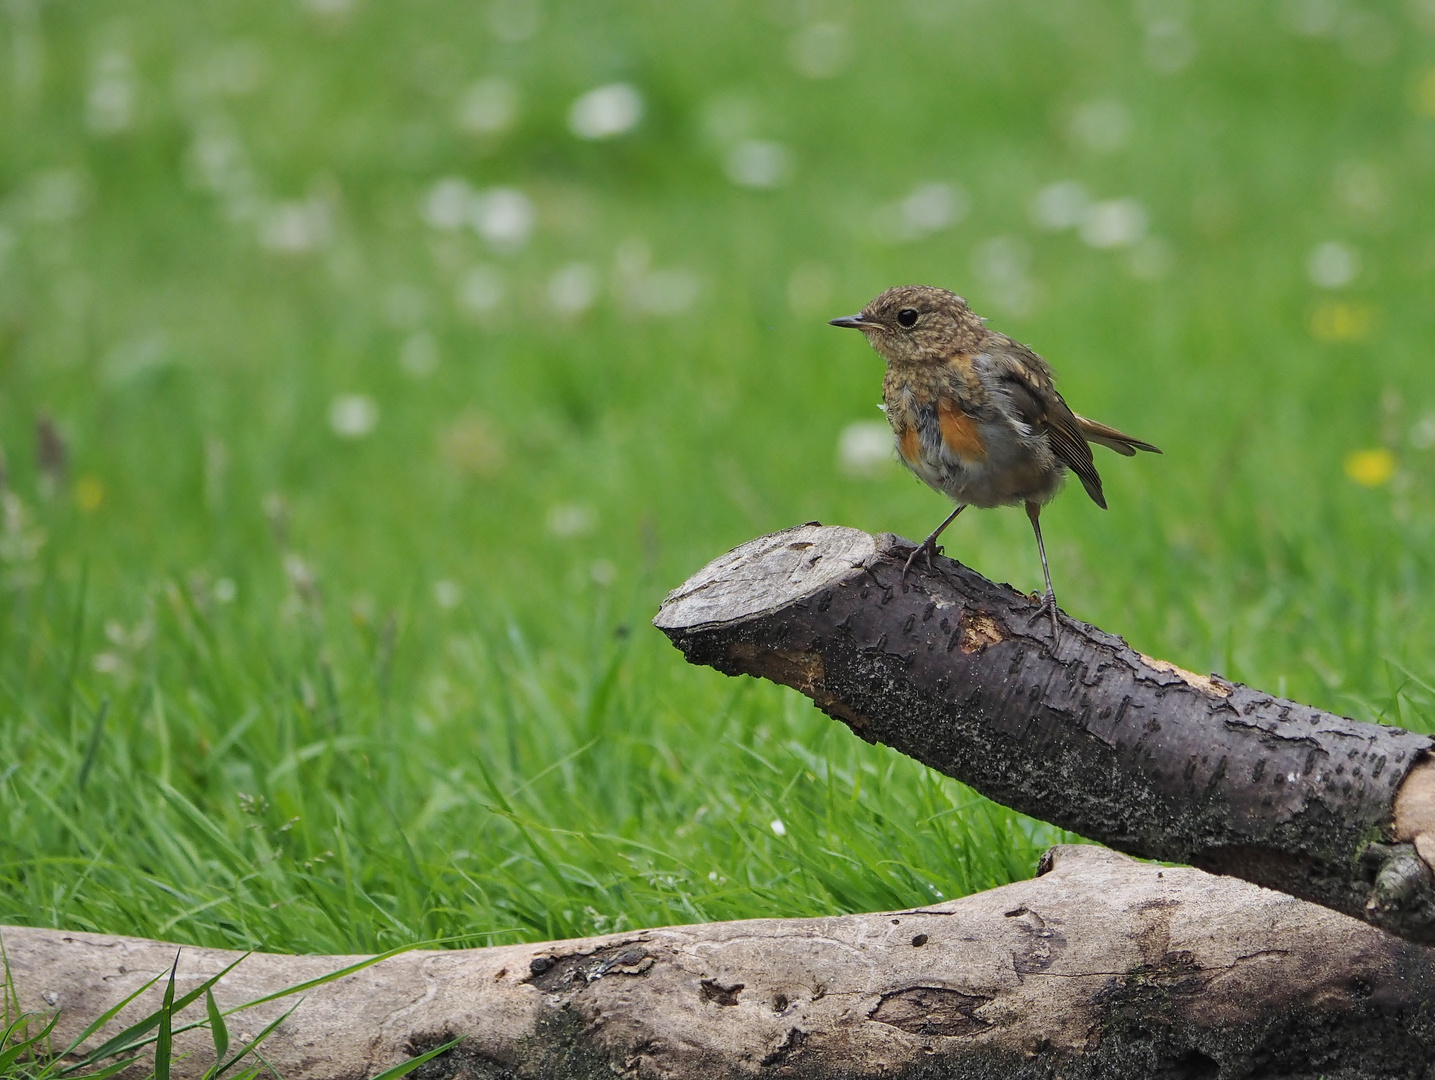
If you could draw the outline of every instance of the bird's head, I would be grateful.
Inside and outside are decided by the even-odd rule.
[[[955,354],[975,352],[986,333],[982,320],[974,315],[963,298],[944,289],[927,286],[902,286],[889,289],[870,301],[858,314],[831,320],[831,325],[862,330],[869,342],[889,364],[925,364],[940,363]]]

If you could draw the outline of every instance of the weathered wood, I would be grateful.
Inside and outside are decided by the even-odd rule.
[[[798,689],[865,740],[890,745],[1006,805],[1135,855],[1184,863],[1238,877],[1363,919],[1414,941],[1435,942],[1435,892],[1428,858],[1435,853],[1435,767],[1427,756],[1433,740],[1401,729],[1354,721],[1143,655],[1118,638],[1064,616],[1057,640],[1033,600],[945,558],[901,576],[910,541],[809,524],[751,541],[711,563],[667,598],[655,621],[689,660],[732,674],[757,675]]]
[[[1047,854],[1039,878],[919,910],[811,919],[759,920],[639,931],[599,938],[465,951],[406,953],[312,990],[264,1046],[265,1058],[288,1080],[359,1080],[457,1034],[462,1046],[422,1068],[419,1080],[630,1077],[693,1080],[758,1077],[1025,1080],[1060,1078],[1241,1077],[1424,1078],[1435,1055],[1435,953],[1319,907],[1227,877],[1144,864],[1097,847],[1061,847]],[[56,1042],[63,1046],[91,1019],[173,963],[176,945],[55,930],[5,927],[2,937],[23,1008],[62,1011]],[[347,965],[359,958],[261,955],[247,957],[215,989],[221,1007],[232,1007]],[[237,953],[185,947],[177,967],[182,990],[234,961]],[[213,1058],[203,1031],[177,1040],[176,1080],[198,1078]],[[231,1016],[231,1033],[254,1033],[292,1003],[282,1000]],[[161,987],[154,987],[100,1036],[157,1007]]]

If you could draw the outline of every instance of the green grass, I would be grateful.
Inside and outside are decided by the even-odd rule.
[[[356,0],[355,5],[54,1],[6,6],[0,20],[0,435],[8,479],[0,523],[0,921],[132,933],[213,946],[348,953],[443,937],[474,945],[702,919],[819,913],[919,904],[1024,877],[1055,834],[846,732],[794,694],[688,667],[647,622],[665,591],[736,542],[808,519],[922,536],[947,509],[894,465],[857,478],[837,466],[837,438],[850,422],[876,419],[880,362],[859,340],[823,325],[896,282],[944,284],[1054,362],[1072,406],[1162,445],[1164,458],[1101,456],[1110,512],[1069,491],[1043,517],[1062,605],[1153,653],[1357,716],[1425,728],[1433,694],[1435,346],[1435,41],[1429,4],[1350,6],[1316,37],[1292,29],[1318,6],[1227,1],[1189,5],[913,0],[903,5],[548,3],[523,41],[523,4]],[[515,252],[425,223],[419,209],[443,177],[522,190],[536,209],[533,235]],[[1106,250],[1032,224],[1031,201],[1047,184],[1072,178],[1100,199],[1138,199],[1154,239]],[[967,514],[947,537],[948,551],[996,579],[1034,590],[1041,571],[1021,513]],[[638,86],[647,108],[630,134],[586,143],[565,126],[575,96],[616,79]],[[970,207],[964,219],[898,244],[879,212],[927,181],[961,186]],[[723,158],[744,137],[779,141],[791,156],[788,183],[769,191],[731,183]],[[501,135],[474,135],[456,120],[470,85],[497,74],[518,91],[517,120]],[[590,267],[598,297],[581,316],[555,315],[551,276],[574,261]],[[1359,252],[1360,273],[1336,289],[1312,284],[1307,257],[1328,240]],[[811,23],[845,26],[850,57],[831,78],[804,77],[790,56],[835,40]],[[653,268],[686,273],[696,299],[679,313],[643,313]],[[362,438],[335,434],[330,410],[343,395],[364,395],[378,420]],[[458,293],[496,282],[505,290],[488,312],[465,311]],[[50,416],[68,461],[47,467],[35,435]],[[1346,476],[1350,453],[1383,450],[1361,484]]]
[[[279,990],[252,1001],[221,1010],[213,995],[213,986],[249,957],[245,953],[189,991],[176,994],[181,949],[167,973],[162,971],[124,998],[109,1005],[65,1045],[55,1037],[60,1014],[23,1012],[6,958],[0,950],[3,973],[0,984],[4,1030],[0,1032],[0,1075],[16,1080],[100,1080],[122,1072],[163,1080],[169,1080],[176,1062],[174,1036],[202,1028],[209,1037],[215,1059],[202,1075],[202,1080],[219,1080],[227,1074],[235,1080],[251,1080],[274,1072],[259,1048],[301,1004],[305,993],[405,951],[402,947],[364,959],[306,982]],[[265,1024],[257,1035],[244,1034],[232,1042],[227,1018],[257,1006],[293,998],[286,1010]],[[373,1080],[397,1080],[463,1041],[456,1037],[380,1072]],[[164,979],[160,1006],[141,1017],[133,1004]],[[193,1020],[182,1015],[187,1007],[203,1000],[205,1019]],[[101,1038],[112,1021],[126,1026]]]

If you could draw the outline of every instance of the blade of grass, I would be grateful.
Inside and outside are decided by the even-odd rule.
[[[175,999],[175,979],[181,952],[177,952],[167,983],[159,1016],[159,1027],[154,1054],[154,1072],[156,1080],[170,1080],[173,1048],[173,1019]]]
[[[141,1019],[91,1052],[82,1061],[61,1073],[69,1076],[86,1065],[96,1063],[104,1058],[148,1044],[153,1039],[141,1038],[162,1022],[164,1010],[162,1009]],[[251,954],[245,953],[217,973],[177,1000],[170,999],[172,1013],[181,1011],[207,991]],[[78,1040],[66,1052],[66,1056],[112,1018],[126,1005],[152,986],[164,976],[158,975],[94,1022]],[[179,1029],[187,1030],[200,1024],[195,1024]]]
[[[211,991],[206,991],[206,1007],[211,1035],[215,1051],[215,1065],[205,1073],[205,1080],[213,1080],[217,1075],[216,1071],[228,1050],[229,1044],[229,1033],[223,1015],[218,1008]]]
[[[255,1052],[258,1046],[291,1015],[302,1003],[302,999],[264,1027],[260,1033],[242,1047],[227,1061],[215,1067],[212,1076],[216,1080],[245,1057]],[[165,1078],[157,1078],[157,1080],[165,1080]]]
[[[395,1080],[406,1075],[425,1063],[455,1047],[463,1040],[461,1036],[383,1071],[376,1075],[372,1080]]]
[[[78,1050],[79,1046],[101,1029],[129,1004],[149,989],[164,976],[157,975],[92,1021],[58,1056],[62,1058],[70,1056]],[[77,1072],[86,1065],[106,1055],[93,1052],[83,1060],[72,1066],[61,1069],[58,1075],[67,1076]],[[133,1027],[138,1028],[143,1024],[143,1030],[148,1030],[153,1024],[148,1018]],[[117,1041],[113,1039],[103,1045],[107,1047]]]
[[[83,761],[77,777],[77,789],[83,792],[97,757],[104,732],[105,723],[110,707],[110,699],[107,694],[102,700],[98,709]]]
[[[45,1019],[40,1013],[24,1013],[13,1022],[0,1037],[0,1077],[27,1051],[32,1051],[35,1057],[42,1057],[41,1048],[59,1020],[58,1011],[51,1015],[41,1031],[33,1036],[23,1034],[30,1024],[39,1023]]]

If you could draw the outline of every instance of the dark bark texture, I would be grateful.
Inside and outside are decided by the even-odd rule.
[[[265,1060],[287,1080],[361,1080],[459,1035],[463,1043],[419,1069],[417,1080],[732,1080],[769,1077],[808,1080],[1269,1080],[1428,1080],[1435,1051],[1435,952],[1333,912],[1227,877],[1140,863],[1096,846],[1066,846],[1049,851],[1038,878],[922,909],[824,918],[771,919],[642,930],[598,938],[458,951],[405,953],[310,990],[263,1045]],[[61,1015],[54,1042],[65,1046],[91,1020],[173,964],[177,946],[130,938],[12,926],[0,931],[21,1007]],[[341,968],[359,958],[253,954],[214,987],[220,1008],[232,1008]],[[179,954],[177,985],[186,990],[240,958],[231,951],[186,948]],[[205,1031],[178,1035],[173,1077],[198,1080],[214,1059]],[[227,1021],[234,1038],[248,1038],[296,1003],[292,997],[240,1010]],[[161,980],[95,1037],[102,1040],[159,1005]],[[204,1019],[198,1001],[181,1015],[181,1023]]]
[[[1180,862],[1250,881],[1361,918],[1412,941],[1435,943],[1435,893],[1427,857],[1432,853],[1430,738],[1396,728],[1357,722],[1212,676],[1197,675],[1143,655],[1113,635],[1063,616],[1058,639],[1031,599],[945,558],[900,574],[912,543],[895,537],[810,525],[753,540],[710,564],[668,597],[655,621],[691,662],[794,686],[863,739],[892,746],[1007,806],[1140,857]],[[1397,801],[1416,809],[1397,822]]]

